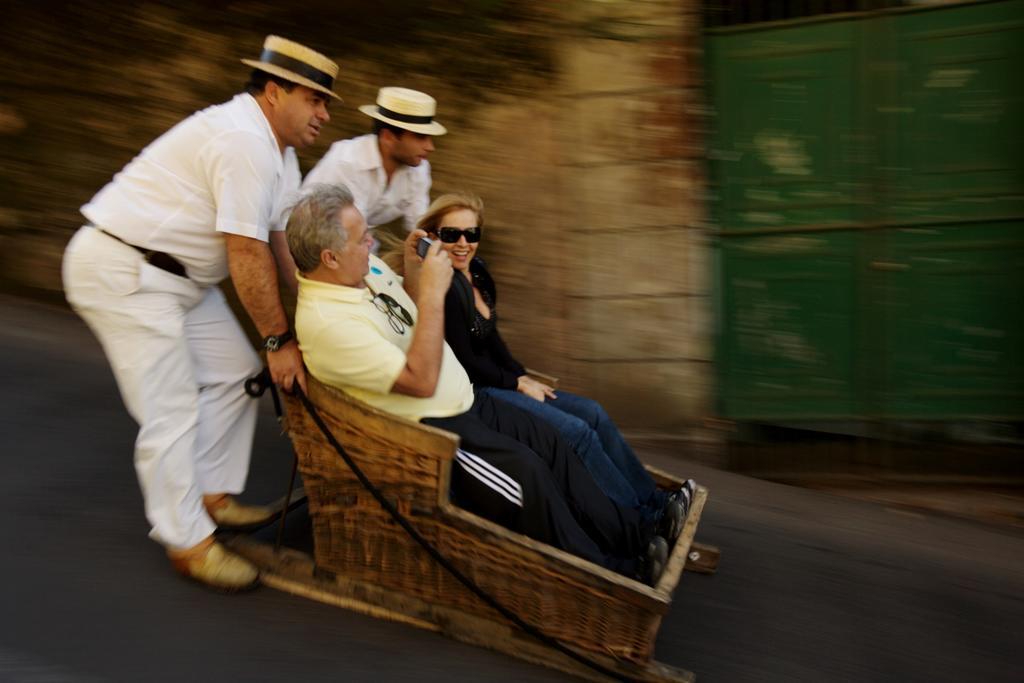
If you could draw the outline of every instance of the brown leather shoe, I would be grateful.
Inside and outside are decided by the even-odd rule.
[[[251,590],[259,586],[259,571],[253,564],[238,556],[230,553],[219,543],[209,540],[193,548],[183,551],[167,551],[174,569],[184,576],[224,592],[234,592]]]
[[[220,529],[241,529],[264,525],[272,520],[277,511],[264,506],[257,506],[240,503],[231,496],[226,494],[217,496],[204,496],[204,505],[208,513]]]

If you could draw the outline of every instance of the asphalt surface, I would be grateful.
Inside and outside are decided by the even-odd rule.
[[[107,681],[569,681],[564,675],[428,633],[263,588],[242,596],[221,596],[173,575],[159,546],[149,541],[131,461],[135,427],[123,409],[102,351],[85,326],[67,310],[0,296],[0,377],[4,391],[0,421],[0,540],[0,682]],[[701,683],[756,681],[1019,681],[1024,679],[1024,534],[1021,530],[917,513],[748,478],[662,457],[655,460],[663,468],[697,477],[711,492],[697,539],[721,547],[722,562],[717,576],[684,575],[657,641],[657,660],[694,671]],[[268,501],[284,493],[291,457],[265,397],[246,499]],[[289,533],[301,537],[303,522],[297,517]]]

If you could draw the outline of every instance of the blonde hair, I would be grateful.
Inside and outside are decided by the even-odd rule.
[[[374,231],[374,236],[380,244],[377,256],[396,273],[404,276],[404,240],[393,233],[386,230]]]
[[[465,192],[455,192],[441,195],[431,203],[427,210],[417,223],[417,228],[430,232],[435,232],[440,226],[441,219],[449,213],[456,210],[465,209],[473,211],[477,217],[477,225],[482,227],[484,223],[484,205],[482,199],[473,193]]]
[[[460,191],[441,195],[431,203],[427,210],[417,222],[416,227],[430,233],[437,231],[443,218],[448,214],[456,210],[467,209],[473,211],[477,217],[477,225],[482,227],[484,223],[484,205],[482,199],[473,193]],[[404,241],[387,231],[376,235],[381,245],[378,255],[382,260],[398,274],[404,274]]]

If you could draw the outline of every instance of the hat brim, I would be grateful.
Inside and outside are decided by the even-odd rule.
[[[443,125],[435,121],[428,124],[419,124],[404,122],[389,118],[380,114],[378,105],[363,105],[359,107],[359,111],[373,118],[403,129],[416,133],[437,136],[445,135],[448,131]]]
[[[341,97],[329,89],[318,84],[289,70],[276,65],[249,59],[240,59],[242,63],[254,68],[271,74],[297,84],[328,95],[340,101],[343,101]]]

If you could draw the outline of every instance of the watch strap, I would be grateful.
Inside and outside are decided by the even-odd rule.
[[[271,335],[263,339],[263,350],[274,351],[278,350],[293,339],[292,331],[288,330],[278,335]]]

